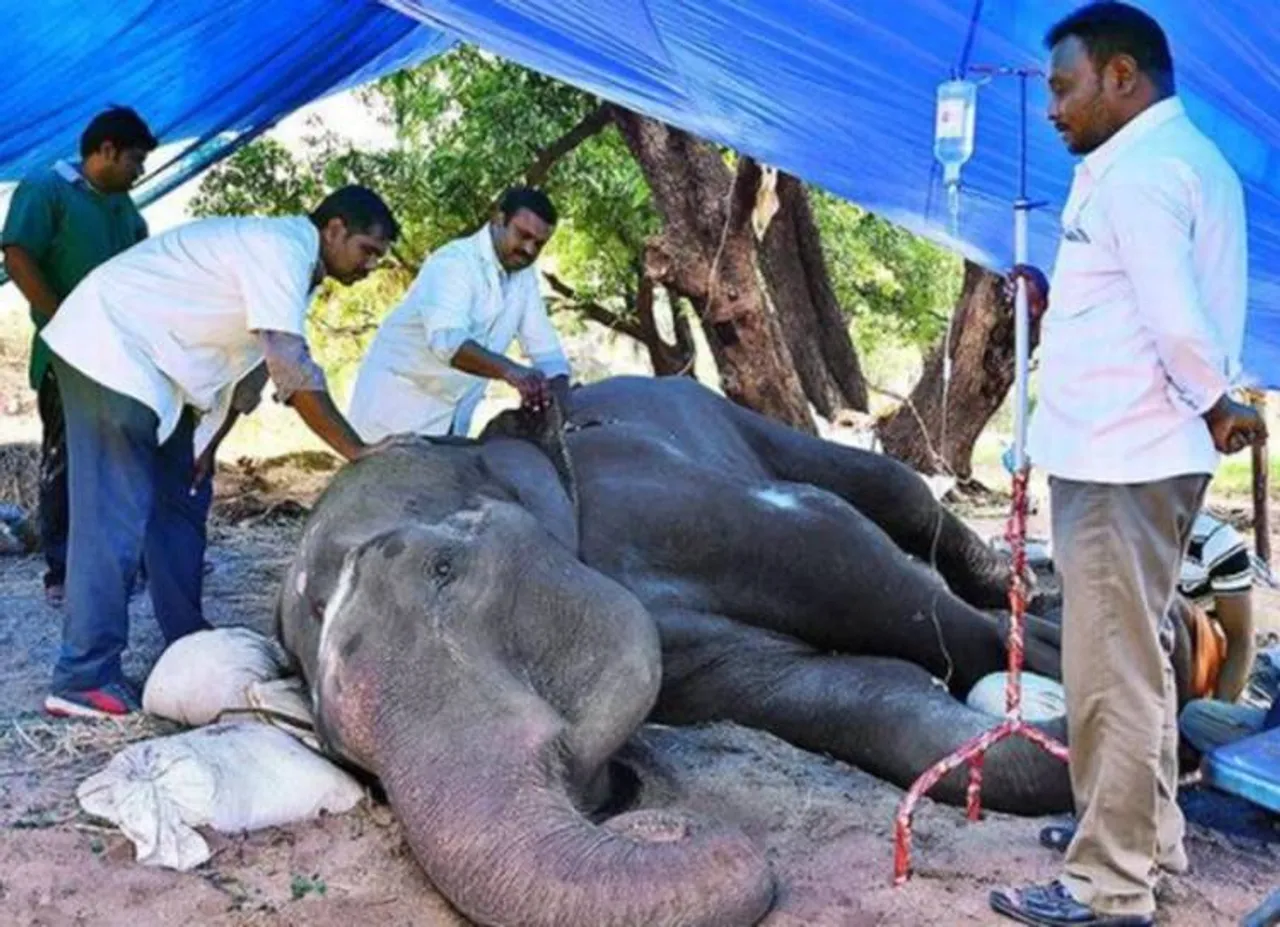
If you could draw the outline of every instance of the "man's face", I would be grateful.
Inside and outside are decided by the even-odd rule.
[[[390,241],[382,229],[376,226],[368,232],[351,232],[340,218],[331,219],[322,232],[321,239],[322,257],[326,273],[345,285],[351,285],[365,278],[374,270],[390,248]]]
[[[495,230],[494,242],[496,254],[503,268],[510,273],[532,265],[555,229],[529,209],[521,209],[509,218],[500,215],[494,220]]]
[[[113,142],[108,141],[98,150],[102,157],[103,168],[99,176],[99,182],[106,192],[117,193],[126,192],[131,189],[144,174],[147,152],[139,148],[117,148]]]
[[[1123,124],[1117,113],[1120,104],[1118,83],[1112,61],[1099,70],[1095,65],[1082,41],[1076,36],[1069,36],[1054,46],[1051,54],[1049,86],[1051,96],[1048,117],[1062,137],[1069,151],[1077,155],[1086,155],[1107,141]]]

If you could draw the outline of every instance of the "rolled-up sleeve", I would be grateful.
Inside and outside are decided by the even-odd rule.
[[[1170,160],[1117,188],[1107,212],[1117,239],[1119,259],[1132,285],[1139,314],[1154,337],[1158,355],[1168,380],[1168,396],[1175,405],[1197,416],[1211,407],[1230,388],[1236,362],[1207,311],[1197,280],[1193,248],[1194,221],[1198,179],[1184,164]]]
[[[518,331],[518,338],[521,348],[532,364],[549,378],[570,375],[570,367],[559,337],[549,318],[545,304],[538,290],[536,280],[531,277],[526,283],[523,301],[522,314]]]
[[[292,333],[267,330],[257,332],[265,358],[265,368],[276,389],[278,401],[287,403],[295,393],[308,391],[321,392],[327,390],[327,382],[323,371],[311,357],[305,339]]]
[[[456,256],[440,256],[428,261],[421,271],[405,299],[421,319],[425,331],[427,348],[443,363],[450,364],[458,350],[471,336],[472,307],[475,297],[475,274],[465,261]]]

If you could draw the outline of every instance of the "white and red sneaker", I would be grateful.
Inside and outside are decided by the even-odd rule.
[[[44,702],[44,710],[53,717],[102,718],[123,717],[140,711],[139,700],[128,685],[123,683],[111,683],[102,687],[86,691],[51,693]]]

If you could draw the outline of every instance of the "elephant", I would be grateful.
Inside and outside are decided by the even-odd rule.
[[[726,720],[768,731],[802,748],[827,753],[904,788],[947,752],[995,723],[961,701],[976,680],[1005,667],[1009,563],[933,496],[917,473],[888,457],[820,440],[735,404],[688,378],[619,377],[575,388],[539,420],[514,411],[496,417],[478,438],[406,439],[340,470],[314,506],[278,596],[277,632],[311,691],[320,736],[331,754],[380,781],[428,878],[462,913],[478,923],[534,925],[751,925],[768,913],[775,886],[759,849],[732,827],[664,811],[615,812],[628,774],[611,759],[646,719],[674,725]],[[1020,738],[996,745],[985,765],[983,799],[988,808],[1022,814],[1061,812],[1072,806],[1067,767]],[[1053,633],[1033,624],[1027,650],[1029,668],[1054,673]],[[964,801],[963,770],[944,779],[931,794],[946,803]],[[1066,724],[1060,718],[1041,728],[1063,740]]]

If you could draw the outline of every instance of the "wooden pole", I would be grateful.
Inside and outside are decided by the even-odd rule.
[[[1252,447],[1252,481],[1254,516],[1253,520],[1255,552],[1260,559],[1269,566],[1271,562],[1269,515],[1269,449],[1266,441]],[[1265,421],[1266,415],[1266,394],[1264,390],[1250,391],[1251,402]]]

